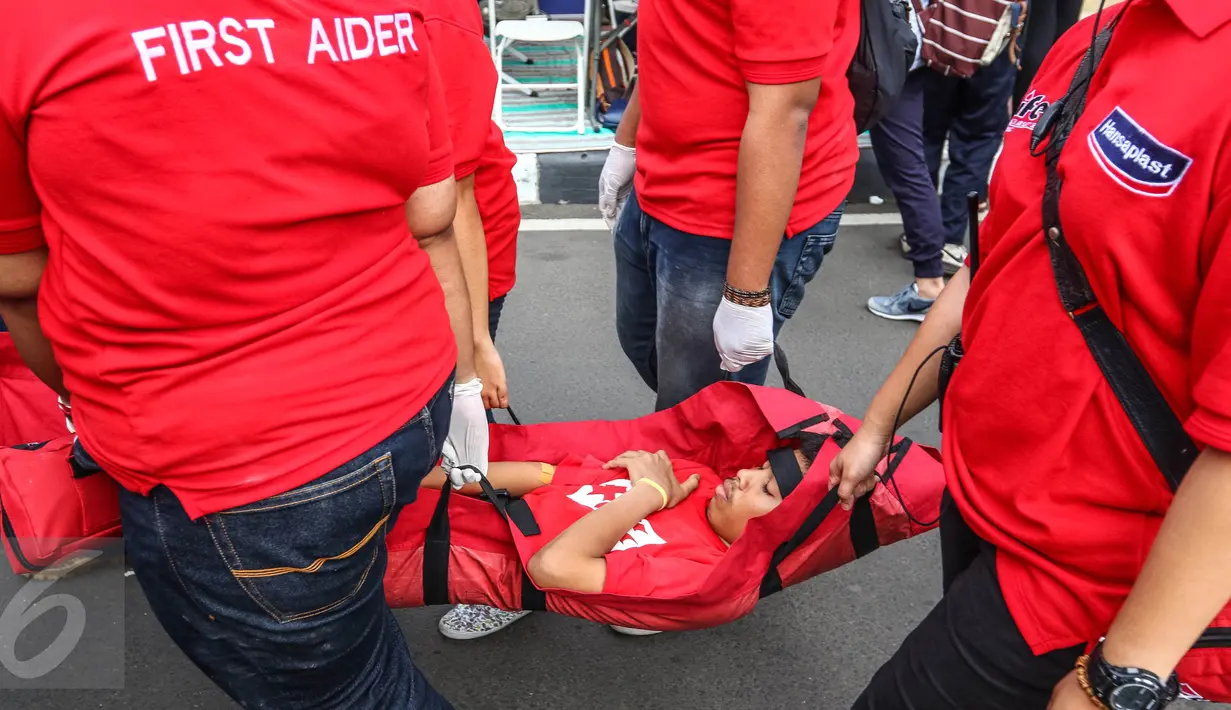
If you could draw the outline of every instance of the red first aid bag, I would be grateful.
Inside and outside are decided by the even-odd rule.
[[[0,526],[6,555],[13,570],[19,573],[33,573],[43,569],[77,550],[94,549],[119,537],[121,527],[117,484],[107,475],[96,469],[85,469],[72,459],[74,436],[64,436],[41,444],[27,444],[0,449]]]

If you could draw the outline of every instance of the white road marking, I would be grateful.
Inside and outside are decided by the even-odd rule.
[[[559,219],[523,219],[521,225],[521,232],[577,232],[608,231],[606,224],[601,218],[563,218]],[[899,213],[854,213],[843,215],[841,225],[845,227],[902,225]]]

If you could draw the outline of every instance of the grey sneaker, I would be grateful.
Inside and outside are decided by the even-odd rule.
[[[922,323],[935,299],[925,299],[919,295],[916,284],[912,283],[900,292],[891,296],[880,296],[870,298],[867,305],[870,311],[877,316],[892,320],[913,320]]]
[[[969,253],[968,248],[962,244],[946,244],[942,249],[942,261],[945,273],[948,275],[954,274],[964,266]]]
[[[440,619],[438,626],[440,633],[448,638],[458,640],[470,640],[483,637],[501,630],[530,613],[529,611],[511,612],[488,606],[463,604],[454,607]]]
[[[609,627],[618,633],[629,636],[648,636],[662,633],[662,631],[641,629],[637,628],[620,626],[614,624]]]
[[[902,233],[899,240],[902,254],[905,257],[909,255],[911,248],[909,244],[905,233]]]

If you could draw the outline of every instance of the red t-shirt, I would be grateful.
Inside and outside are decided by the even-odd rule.
[[[482,17],[477,3],[472,0],[414,0],[424,16],[425,26],[429,35],[444,88],[455,167],[455,175],[459,180],[474,173],[486,149],[498,77],[484,34]]]
[[[673,460],[674,472],[682,482],[695,473],[702,476],[698,491],[673,508],[653,513],[630,530],[606,556],[607,570],[603,593],[644,598],[674,598],[694,592],[702,586],[709,573],[720,561],[727,547],[709,525],[705,508],[722,479],[710,468],[689,461]],[[558,466],[550,485],[533,491],[524,498],[534,514],[541,531],[540,535],[525,539],[526,548],[521,553],[525,561],[571,525],[594,510],[613,501],[629,490],[630,484],[626,470],[603,470],[603,463],[592,457],[571,456]]]
[[[516,184],[512,172],[516,159],[515,154],[505,146],[502,132],[496,122],[490,122],[487,144],[475,176],[476,198],[486,237],[489,266],[489,300],[494,300],[509,293],[515,284],[515,271],[518,233],[520,228],[521,214]]]
[[[1106,632],[1142,566],[1173,496],[1059,301],[1042,230],[1043,159],[1030,157],[1031,131],[1049,104],[1064,95],[1091,36],[1091,19],[1073,28],[1054,46],[1008,130],[990,190],[991,211],[983,227],[982,266],[967,299],[963,325],[965,356],[946,395],[944,448],[948,487],[974,531],[997,546],[1001,587],[1018,626],[1036,653],[1093,641]],[[1065,233],[1111,321],[1118,325],[1194,438],[1202,445],[1231,451],[1231,189],[1231,94],[1201,89],[1231,82],[1225,48],[1231,40],[1231,5],[1193,0],[1140,0],[1129,6],[1092,85],[1084,113],[1072,132],[1058,167],[1064,183],[1060,210]]]
[[[694,234],[731,239],[735,221],[737,161],[741,136],[748,116],[749,101],[746,83],[783,84],[821,78],[820,97],[810,117],[799,185],[788,226],[790,236],[815,225],[837,208],[851,188],[859,155],[853,118],[854,105],[845,76],[859,36],[859,0],[776,0],[642,0],[639,9],[639,92],[643,115],[637,131],[637,169],[634,186],[644,212],[674,228]]]
[[[14,253],[47,244],[50,254],[40,293],[40,317],[73,397],[75,424],[88,449],[125,487],[142,493],[165,483],[194,517],[287,491],[334,469],[381,441],[421,410],[455,367],[455,347],[438,281],[408,228],[403,204],[418,187],[447,179],[453,171],[441,91],[421,19],[398,6],[371,5],[363,17],[337,18],[337,4],[304,1],[292,7],[248,0],[220,4],[203,0],[143,0],[114,4],[68,1],[7,3],[0,29],[0,110],[0,252]]]

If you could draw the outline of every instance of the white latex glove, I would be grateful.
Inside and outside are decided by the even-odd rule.
[[[723,297],[715,314],[713,325],[715,346],[721,358],[721,369],[728,372],[739,372],[744,367],[755,363],[772,354],[773,350],[773,313],[770,305],[755,307],[738,305]]]
[[[632,188],[635,171],[635,149],[614,143],[611,148],[602,170],[599,182],[599,205],[600,211],[609,229],[614,229],[621,209]]]
[[[453,406],[448,434],[442,452],[442,466],[448,474],[452,486],[457,489],[468,483],[477,483],[488,471],[489,434],[485,408],[482,397],[482,381],[477,377],[467,382],[453,385]]]

